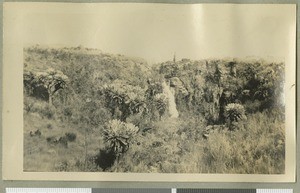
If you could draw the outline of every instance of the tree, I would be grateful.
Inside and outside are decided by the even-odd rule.
[[[225,106],[225,110],[224,114],[225,118],[227,121],[228,125],[231,130],[235,129],[238,122],[239,123],[241,121],[248,119],[247,118],[245,114],[245,110],[243,105],[235,103],[229,103],[229,104]]]
[[[52,104],[54,94],[58,91],[66,87],[68,79],[69,78],[60,71],[50,68],[45,72],[40,72],[36,73],[34,82],[35,80],[36,85],[41,86],[43,86],[47,91],[49,95],[48,102],[49,100],[49,104]]]
[[[137,133],[139,130],[139,128],[130,123],[126,123],[116,119],[113,119],[106,124],[105,127],[103,134],[103,137],[105,141],[108,145],[111,151],[112,150],[115,154],[118,159],[120,155],[124,153],[129,149],[130,143],[130,142]]]
[[[160,94],[156,94],[154,97],[154,98],[153,102],[156,109],[158,110],[159,114],[160,118],[159,116],[160,120],[162,116],[165,112],[167,107],[168,101],[167,96],[163,93],[158,93]]]
[[[257,88],[255,95],[259,100],[263,101],[263,104],[262,109],[269,108],[271,108],[275,106],[281,106],[283,105],[281,101],[281,95],[283,94],[284,78],[284,64],[282,63],[272,63],[270,64],[262,66],[265,67],[258,72],[258,78],[260,83]]]
[[[102,94],[105,96],[106,100],[106,105],[108,109],[110,109],[113,116],[123,121],[126,121],[126,117],[127,118],[131,115],[138,113],[141,111],[146,110],[145,99],[145,90],[138,86],[134,86],[124,82],[118,80],[108,85],[104,85],[102,89]],[[117,113],[120,112],[119,114]]]
[[[234,61],[230,62],[229,61],[229,65],[228,63],[230,70],[230,75],[234,77],[236,77],[236,64],[238,64]]]
[[[214,61],[213,63],[215,68],[214,75],[214,79],[216,83],[217,83],[219,87],[221,86],[223,79],[223,72],[219,64],[219,61]]]
[[[24,90],[26,94],[31,95],[33,92],[33,90],[35,86],[33,85],[35,77],[35,74],[33,72],[29,71],[24,71],[23,76]]]

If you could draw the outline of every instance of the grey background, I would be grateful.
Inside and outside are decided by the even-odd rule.
[[[296,178],[296,183],[205,183],[199,182],[195,183],[171,182],[98,182],[70,182],[66,181],[62,182],[52,181],[3,181],[2,178],[2,157],[1,156],[0,164],[0,174],[1,178],[0,185],[0,192],[4,193],[6,187],[24,187],[33,188],[31,187],[48,188],[52,187],[61,188],[122,188],[146,188],[151,189],[156,188],[156,190],[151,192],[166,192],[166,190],[158,190],[161,189],[170,188],[207,189],[211,188],[226,189],[258,189],[266,188],[269,189],[293,189],[295,193],[300,193],[300,182]],[[23,0],[22,2],[65,2],[84,3],[107,2],[128,2],[151,3],[215,3],[260,4],[271,4],[275,3],[288,4],[297,4],[297,57],[298,59],[298,51],[300,47],[299,42],[299,18],[300,20],[298,5],[299,7],[300,0],[209,0],[144,0],[128,0],[124,1],[120,0],[90,0],[86,1],[82,0],[65,0],[61,1],[57,0]],[[0,108],[2,112],[2,74],[3,42],[1,38],[0,53],[0,91]],[[0,8],[1,18],[0,23],[1,25],[0,36],[3,37],[3,0],[0,0],[1,3]],[[299,109],[298,105],[300,101],[298,96],[297,98],[297,111],[297,122],[300,120]],[[297,162],[300,162],[300,152],[299,143],[297,143]],[[299,78],[297,76],[297,97],[299,93],[300,85]],[[2,154],[2,137],[0,139],[0,157]],[[0,121],[1,125],[0,134],[2,136],[2,116],[0,116]],[[300,169],[299,164],[297,164],[297,176],[299,176],[299,171]],[[300,135],[298,131],[296,134],[298,142],[300,139]],[[21,2],[21,1],[8,0],[4,2]],[[295,73],[300,74],[300,68],[295,68],[297,69]],[[300,65],[297,58],[296,66]],[[195,192],[202,193],[196,190]],[[116,192],[108,192],[111,193],[118,193]],[[298,129],[298,123],[297,125],[297,131]]]

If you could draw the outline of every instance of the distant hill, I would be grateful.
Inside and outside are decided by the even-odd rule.
[[[146,61],[140,58],[135,58],[117,54],[108,54],[96,49],[85,48],[80,46],[79,47],[63,48],[53,48],[37,45],[24,48],[24,71],[30,71],[35,72],[40,71],[44,71],[49,68],[53,68],[61,71],[66,75],[71,78],[84,69],[89,77],[95,81],[101,83],[106,83],[118,79],[126,80],[128,83],[140,85],[144,82],[146,77],[151,74],[150,68]]]

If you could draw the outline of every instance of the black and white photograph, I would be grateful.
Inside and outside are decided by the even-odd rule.
[[[36,3],[21,13],[23,23],[13,29],[20,34],[22,41],[17,44],[20,57],[18,66],[19,109],[23,125],[18,130],[22,145],[22,158],[21,165],[22,172],[35,173],[46,172],[69,173],[78,172],[104,174],[108,173],[177,174],[227,174],[286,175],[294,161],[294,109],[295,69],[293,39],[295,32],[294,7],[286,5],[188,5],[119,3],[113,4],[106,3],[77,5]],[[14,13],[10,11],[6,17],[13,18]]]

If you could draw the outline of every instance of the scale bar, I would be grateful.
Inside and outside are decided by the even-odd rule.
[[[129,188],[131,189],[123,188],[116,189],[114,188],[60,188],[6,188],[6,193],[293,193],[293,189],[178,189],[174,188],[170,189],[164,188],[165,189],[147,188],[149,189],[143,188]]]
[[[256,193],[256,189],[177,189],[177,193]]]
[[[293,189],[257,189],[256,193],[293,193]]]
[[[92,193],[92,189],[90,188],[6,188],[6,193]]]
[[[166,189],[168,188],[162,189],[164,188],[160,189],[152,188],[147,189],[141,188],[132,188],[128,189],[126,188],[122,189],[118,189],[102,188],[97,189],[97,188],[92,190],[92,193],[171,193],[171,189]],[[175,190],[176,192],[176,189]]]

